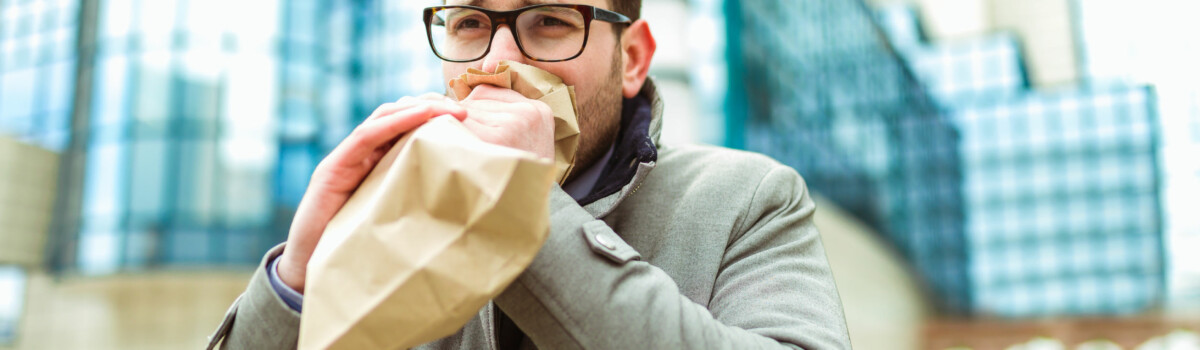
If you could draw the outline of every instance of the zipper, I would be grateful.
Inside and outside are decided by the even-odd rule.
[[[498,338],[496,320],[494,311],[495,305],[493,301],[489,301],[485,309],[485,318],[484,322],[486,331],[487,342],[489,350],[498,350]]]

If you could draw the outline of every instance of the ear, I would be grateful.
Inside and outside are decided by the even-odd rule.
[[[656,42],[646,21],[639,19],[633,23],[623,32],[621,43],[623,54],[623,96],[628,99],[636,96],[641,89],[647,77],[652,58],[656,50]]]

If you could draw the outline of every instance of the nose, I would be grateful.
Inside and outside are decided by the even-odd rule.
[[[500,61],[508,60],[524,64],[528,64],[525,57],[521,52],[517,44],[514,34],[508,25],[501,25],[496,31],[492,40],[491,47],[488,53],[482,60],[481,70],[488,72],[494,72]]]

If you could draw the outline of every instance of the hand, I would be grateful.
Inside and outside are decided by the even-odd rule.
[[[528,151],[547,159],[554,159],[554,126],[553,113],[548,105],[540,101],[529,99],[512,90],[499,88],[489,85],[479,85],[461,103],[467,110],[467,117],[463,122],[466,127],[484,141],[490,143]]]
[[[414,129],[435,116],[450,115],[461,120],[467,117],[467,110],[454,101],[442,95],[430,93],[419,97],[406,97],[396,102],[382,105],[337,146],[316,168],[292,222],[286,248],[279,258],[278,273],[281,280],[290,287],[300,292],[304,291],[307,265],[324,230],[335,214],[339,211],[363,180],[403,134]]]

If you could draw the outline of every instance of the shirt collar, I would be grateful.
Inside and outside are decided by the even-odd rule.
[[[614,144],[610,144],[610,146],[605,154],[595,162],[584,172],[564,185],[563,190],[568,193],[571,197],[577,201],[590,194],[598,181],[605,166],[609,161],[614,151]]]

